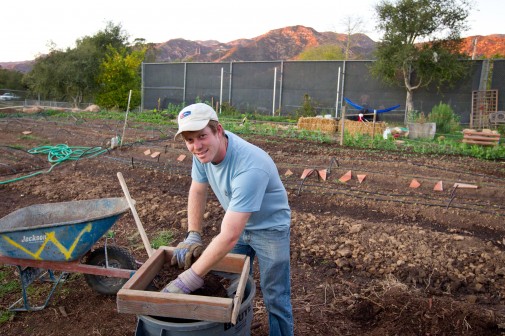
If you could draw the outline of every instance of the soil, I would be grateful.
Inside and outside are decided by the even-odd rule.
[[[191,295],[197,295],[213,297],[228,298],[227,289],[231,283],[226,279],[214,273],[208,273],[204,278],[204,284],[202,287],[191,293]],[[163,289],[167,284],[178,276],[183,270],[179,269],[175,266],[172,266],[166,263],[161,270],[160,270],[146,290],[159,291]]]
[[[264,149],[273,157],[287,190],[292,211],[291,246],[292,297],[295,335],[505,335],[505,161],[492,162],[457,156],[436,156],[399,152],[353,149],[339,146],[337,142],[329,144],[282,138],[280,134],[269,136],[248,135],[244,138]],[[67,144],[73,146],[110,148],[110,138],[123,132],[123,122],[84,120],[77,115],[66,120],[31,117],[0,119],[0,158],[0,180],[8,180],[42,170],[47,172],[0,185],[0,218],[27,205],[124,196],[115,173],[122,172],[147,235],[152,241],[163,231],[171,230],[174,235],[174,246],[185,236],[187,194],[190,183],[191,160],[183,143],[172,141],[175,128],[128,123],[125,128],[124,145],[96,156],[64,161],[52,169],[45,155],[28,153],[22,150],[47,145]],[[92,291],[81,273],[70,273],[51,298],[46,308],[35,312],[17,312],[7,321],[0,324],[0,335],[134,335],[136,328],[137,316],[117,312],[115,296],[106,296]],[[116,244],[128,248],[140,266],[148,258],[132,213],[128,211],[112,227]],[[256,285],[251,332],[253,336],[268,335],[268,319],[255,266],[254,278]],[[205,217],[204,239],[206,244],[218,233],[223,213],[216,198],[210,196]],[[20,297],[20,290],[2,291],[0,308],[3,313]],[[0,285],[16,279],[16,267],[0,264]],[[40,300],[43,284],[33,283],[31,294]],[[345,182],[339,180],[350,171],[351,179]],[[417,188],[410,187],[414,179],[421,185]],[[455,189],[455,183],[467,184]]]

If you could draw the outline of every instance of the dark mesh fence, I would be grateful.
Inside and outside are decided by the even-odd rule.
[[[337,97],[339,69],[342,71],[344,61],[294,61],[292,62],[284,62],[282,93],[282,112],[285,114],[295,114],[297,110],[301,108],[306,97],[310,97],[311,103],[318,113],[322,115],[328,114],[335,116]]]
[[[255,112],[268,115],[274,114],[294,115],[301,109],[306,97],[320,115],[341,116],[341,108],[344,97],[370,110],[387,108],[399,104],[400,108],[379,115],[380,120],[402,122],[405,118],[406,89],[398,86],[389,86],[371,76],[369,69],[373,61],[279,61],[275,62],[189,63],[143,64],[142,82],[143,98],[143,109],[166,108],[168,104],[188,104],[198,101],[210,102],[217,108],[220,101],[230,104],[241,112]],[[471,111],[472,90],[479,90],[483,60],[468,61],[469,69],[467,76],[452,86],[420,88],[414,91],[413,98],[415,110],[429,113],[433,107],[441,102],[449,104],[460,117],[462,123],[468,123]],[[490,88],[499,90],[499,109],[504,110],[505,77],[505,60],[494,61],[492,68],[493,74]],[[351,115],[360,112],[354,107],[348,105],[346,114]]]
[[[221,93],[221,84],[222,72],[224,78],[224,70],[229,67],[229,63],[187,63],[185,101],[190,102],[194,102],[195,100],[205,102],[210,102],[215,108],[215,103],[219,102]],[[223,100],[227,101],[224,94],[229,86],[229,80],[224,81],[223,77],[223,86],[226,82],[226,87],[223,87]]]
[[[143,64],[142,69],[142,109],[165,109],[169,103],[179,103],[184,100],[185,80],[185,63],[179,63],[175,64],[171,63],[167,63],[161,64],[158,63],[154,64]]]
[[[465,78],[449,86],[445,86],[438,89],[434,86],[418,89],[414,95],[414,106],[416,110],[425,112],[426,116],[431,111],[434,106],[442,102],[451,106],[453,110],[460,118],[460,122],[464,124],[468,124],[470,120],[471,109],[472,105],[472,90],[479,90],[479,85],[482,67],[482,61],[464,61],[468,63],[468,73]]]
[[[372,77],[369,69],[373,61],[356,61],[352,62],[348,61],[345,63],[344,90],[344,96],[353,102],[370,110],[379,110],[391,107],[395,105],[401,105],[400,107],[392,111],[384,113],[380,113],[377,117],[381,120],[394,121],[403,121],[404,117],[406,96],[405,89],[386,85],[381,81]],[[359,113],[359,109],[349,106],[346,111],[346,115],[355,115]]]
[[[493,63],[493,74],[491,84],[491,89],[498,90],[498,111],[505,111],[505,60],[495,60]]]
[[[238,63],[233,63],[232,70],[232,86],[230,103],[239,110],[244,111],[255,111],[264,114],[272,114],[274,103],[274,91],[278,94],[279,90],[279,81],[275,79],[277,70],[277,78],[280,78],[280,68],[281,62],[240,62]],[[274,79],[276,83],[274,90]],[[276,103],[275,108],[278,108]]]

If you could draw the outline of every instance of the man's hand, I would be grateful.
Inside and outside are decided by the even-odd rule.
[[[162,292],[169,293],[188,294],[194,291],[203,286],[204,280],[199,276],[190,268],[189,269],[180,274],[176,279],[172,281],[160,291]]]
[[[202,253],[203,249],[203,245],[200,233],[194,231],[190,231],[184,241],[179,243],[173,253],[173,256],[171,260],[171,264],[172,266],[177,264],[179,268],[183,268],[186,270],[190,268],[194,260],[196,260]]]

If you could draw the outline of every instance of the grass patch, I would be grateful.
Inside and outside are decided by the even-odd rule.
[[[10,296],[10,294],[16,294],[20,293],[21,289],[19,281],[16,279],[11,279],[8,275],[11,270],[6,266],[0,266],[0,297]],[[0,324],[2,324],[10,321],[14,315],[14,312],[9,311],[6,306],[5,310],[0,310]]]
[[[153,237],[155,238],[151,240],[151,246],[153,249],[157,249],[162,246],[170,246],[174,239],[174,237],[173,232],[168,230],[169,231],[162,231],[158,233],[156,237]]]

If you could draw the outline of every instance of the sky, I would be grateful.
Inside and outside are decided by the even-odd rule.
[[[143,38],[149,43],[160,43],[177,38],[192,40],[216,40],[224,43],[243,38],[254,38],[272,30],[289,26],[300,25],[312,28],[319,32],[331,31],[338,33],[345,33],[347,28],[346,19],[360,19],[363,23],[361,31],[377,42],[381,38],[376,29],[375,6],[378,0],[357,0],[345,1],[317,0],[294,1],[280,0],[256,0],[252,1],[226,0],[204,1],[200,0],[184,1],[161,1],[147,0],[139,1],[99,0],[74,1],[50,0],[18,0],[4,2],[0,18],[0,62],[15,62],[35,59],[38,55],[48,53],[51,45],[57,49],[64,50],[75,47],[76,40],[93,35],[105,28],[108,22],[121,26],[130,37],[130,43],[136,38]],[[477,35],[505,34],[505,25],[502,20],[505,9],[505,1],[495,0],[474,0],[474,7],[468,19],[468,23],[471,29],[463,33],[463,37]]]

